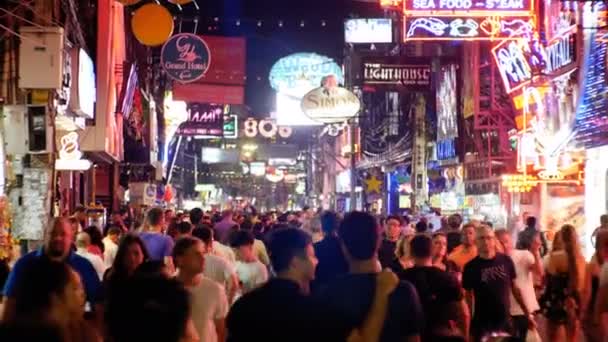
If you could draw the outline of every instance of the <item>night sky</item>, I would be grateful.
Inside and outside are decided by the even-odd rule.
[[[251,112],[257,116],[266,116],[274,108],[274,93],[268,82],[268,74],[275,61],[292,53],[301,52],[313,52],[331,57],[341,64],[344,46],[343,37],[343,20],[353,14],[360,16],[377,16],[381,14],[377,3],[364,3],[345,0],[219,0],[206,1],[199,0],[200,11],[196,11],[193,5],[186,5],[180,15],[184,17],[193,17],[197,15],[208,18],[219,17],[217,28],[204,33],[219,35],[242,36],[247,37],[247,72],[246,103],[250,108]],[[209,25],[199,25],[198,32],[208,30]],[[237,18],[241,21],[240,27],[234,24]],[[283,27],[279,27],[278,21],[283,20]],[[326,26],[321,26],[323,20]],[[304,27],[300,25],[304,20]]]

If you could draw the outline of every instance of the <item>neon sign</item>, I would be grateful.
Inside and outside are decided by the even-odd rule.
[[[70,132],[61,137],[60,142],[60,147],[58,152],[59,158],[55,162],[55,170],[88,170],[92,164],[89,160],[81,159],[83,155],[79,148],[78,139],[78,133],[74,132]]]
[[[527,55],[523,49],[521,44],[514,40],[507,40],[499,44],[491,50],[497,65],[507,93],[510,93],[526,85],[532,78],[532,69],[528,61]]]
[[[523,15],[531,13],[534,7],[533,0],[406,0],[404,3],[404,12],[407,15],[427,14],[431,13],[434,15],[458,15],[458,12],[464,12],[470,16],[487,16],[488,12],[505,14],[510,15]]]
[[[546,63],[545,72],[550,74],[571,65],[575,62],[575,34],[573,31],[577,28],[573,26],[573,29],[567,31],[565,34],[555,38],[551,41],[545,49],[545,61]]]
[[[473,17],[465,16],[461,17],[445,16],[425,16],[423,17],[414,17],[406,19],[404,26],[405,40],[488,40],[517,40],[524,39],[522,36],[532,32],[535,26],[533,17],[510,17],[504,18],[495,16],[489,17]]]

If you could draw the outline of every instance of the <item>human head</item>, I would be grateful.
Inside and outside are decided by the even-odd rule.
[[[505,254],[511,254],[514,248],[514,245],[511,236],[507,230],[505,229],[500,229],[495,231],[495,235],[498,240],[502,246],[503,249]]]
[[[426,221],[427,220],[421,220],[416,223],[415,228],[416,233],[426,233],[428,229],[428,225]]]
[[[68,220],[72,229],[73,235],[74,236],[76,236],[80,230],[81,229],[80,224],[80,223],[76,217],[69,217]]]
[[[311,236],[303,230],[295,228],[286,228],[275,231],[271,234],[269,246],[270,257],[273,268],[277,274],[292,277],[299,282],[303,282],[308,283],[314,279],[315,271],[318,261],[315,255]]]
[[[399,239],[396,245],[395,252],[395,256],[398,258],[406,257],[410,257],[410,242],[414,236],[415,235],[407,235]]]
[[[108,230],[107,235],[114,243],[118,243],[122,230],[116,226],[110,226]]]
[[[330,211],[326,211],[322,213],[320,218],[321,222],[321,227],[325,235],[332,235],[337,232],[336,231],[338,228],[339,221],[337,216],[335,212]]]
[[[448,216],[448,227],[453,230],[457,230],[461,228],[460,227],[462,223],[462,219],[461,219],[460,215],[455,214]]]
[[[56,217],[51,220],[48,226],[45,234],[44,249],[45,253],[52,259],[58,261],[65,260],[71,250],[72,243],[74,240],[73,230],[67,219],[59,217]]]
[[[379,233],[376,219],[372,215],[362,212],[354,211],[345,215],[345,216],[339,227],[339,235],[346,255],[350,261],[363,261],[373,259],[377,257],[377,253],[379,242]]]
[[[171,222],[171,221],[175,216],[175,214],[173,210],[171,209],[166,209],[164,212],[164,218],[165,222]]]
[[[202,209],[200,208],[195,208],[191,210],[189,214],[190,218],[190,223],[191,221],[192,225],[196,227],[198,225],[202,223],[201,221],[202,221],[204,213]]]
[[[600,216],[600,225],[605,228],[608,228],[608,214],[605,214]]]
[[[177,229],[178,237],[181,237],[191,235],[193,228],[192,224],[189,223],[184,221],[177,224]]]
[[[465,246],[469,247],[474,245],[475,243],[475,225],[472,223],[468,223],[463,226],[462,235],[462,242]]]
[[[43,317],[50,318],[56,315],[61,315],[61,318],[78,318],[84,314],[85,294],[78,274],[74,271],[64,262],[59,262],[44,258],[36,258],[24,268],[22,276],[18,278],[15,295],[15,311],[16,317]]]
[[[428,260],[431,258],[432,246],[432,242],[431,238],[426,235],[421,234],[415,236],[410,242],[410,255],[416,260],[422,261],[423,260]]]
[[[83,248],[85,249],[89,247],[91,243],[91,240],[89,234],[85,232],[82,232],[78,234],[76,238],[76,247],[79,248]]]
[[[92,245],[99,246],[102,252],[104,251],[103,238],[103,236],[100,230],[95,226],[90,226],[85,229],[82,231],[88,234],[90,238],[90,244]]]
[[[149,256],[146,248],[143,242],[139,236],[134,234],[129,234],[122,236],[112,268],[115,273],[121,276],[126,276],[130,275],[145,261],[149,259]]]
[[[160,229],[164,226],[164,214],[162,210],[163,209],[157,208],[156,207],[148,210],[146,217],[147,222],[149,226],[149,227],[153,228]]]
[[[251,232],[239,230],[233,233],[231,237],[231,247],[237,249],[237,254],[239,259],[247,262],[251,261],[255,259],[253,249],[254,238]]]
[[[393,240],[393,241],[398,239],[400,235],[401,231],[401,226],[402,222],[400,217],[398,216],[388,216],[385,222],[385,233],[388,239]]]
[[[530,214],[528,211],[524,211],[522,214],[522,218],[523,222],[526,222],[527,218],[531,215]]]
[[[79,205],[74,209],[74,213],[73,216],[79,220],[81,222],[82,222],[86,221],[87,217],[87,211],[85,207],[81,205]]]
[[[203,225],[205,226],[200,226],[192,230],[192,236],[201,240],[205,246],[207,251],[211,250],[213,245],[213,231],[209,226]]]
[[[536,217],[532,216],[528,216],[526,219],[526,226],[530,228],[536,228],[537,221]]]
[[[112,340],[117,342],[140,341],[155,341],[178,342],[185,336],[191,310],[188,291],[176,279],[168,279],[161,275],[135,277],[117,291],[111,305],[107,304],[106,313],[106,319],[109,335]]]
[[[447,252],[447,238],[445,234],[441,233],[436,233],[433,236],[432,244],[433,242],[432,251],[432,255],[433,257],[438,259],[442,259],[446,256]]]
[[[595,242],[595,255],[598,262],[601,266],[608,258],[608,230],[599,230]]]
[[[484,258],[491,259],[495,257],[496,251],[496,241],[494,232],[489,226],[481,225],[476,228],[475,235],[476,243],[479,255]]]
[[[205,258],[205,248],[201,240],[193,237],[186,236],[181,238],[176,241],[173,251],[173,258],[176,266],[180,271],[187,275],[196,275],[201,274],[204,270]]]

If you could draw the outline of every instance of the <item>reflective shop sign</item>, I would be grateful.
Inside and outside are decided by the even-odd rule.
[[[211,56],[210,51],[205,41],[200,37],[196,35],[188,33],[181,33],[173,36],[164,44],[161,53],[161,63],[168,76],[181,83],[186,83],[193,82],[201,78],[208,71],[211,61]]]
[[[302,111],[313,120],[327,124],[342,122],[356,115],[359,111],[361,107],[360,101],[355,94],[344,88],[338,87],[319,87],[306,94],[302,100],[301,105]]]

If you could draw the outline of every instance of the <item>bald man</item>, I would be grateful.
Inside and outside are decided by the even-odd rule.
[[[82,232],[77,235],[76,240],[76,245],[77,249],[76,254],[81,256],[88,260],[93,266],[98,275],[99,279],[101,280],[106,269],[105,263],[102,258],[98,255],[89,252],[88,249],[91,244],[91,238],[86,232]]]

